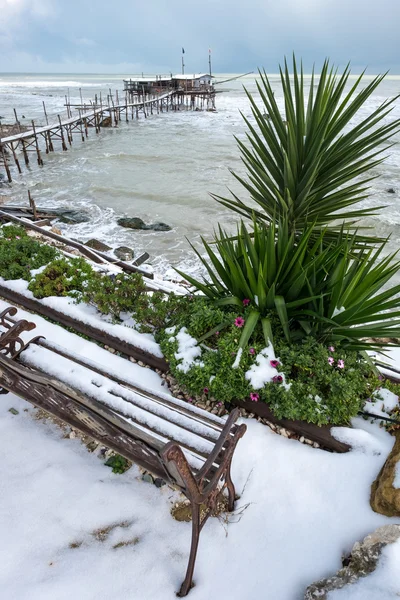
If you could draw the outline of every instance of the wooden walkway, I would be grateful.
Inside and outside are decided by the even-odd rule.
[[[62,120],[59,114],[56,123],[49,124],[45,106],[44,112],[47,123],[45,126],[36,127],[34,121],[31,122],[32,128],[7,137],[0,138],[0,167],[4,168],[8,182],[12,182],[12,172],[9,166],[14,163],[19,173],[22,173],[21,162],[21,152],[26,167],[30,163],[29,152],[34,152],[39,166],[43,165],[42,153],[48,154],[55,151],[54,142],[60,142],[62,151],[67,151],[73,140],[73,134],[77,134],[83,143],[88,136],[89,129],[94,129],[97,135],[103,127],[117,126],[119,121],[138,118],[141,112],[146,119],[150,114],[174,110],[178,108],[176,91],[170,91],[160,95],[142,98],[135,102],[128,103],[126,95],[124,104],[119,102],[117,93],[115,104],[112,95],[108,96],[108,105],[103,105],[100,98],[100,104],[96,103],[76,105],[66,104],[68,117]],[[72,114],[72,107],[77,113],[74,117]]]

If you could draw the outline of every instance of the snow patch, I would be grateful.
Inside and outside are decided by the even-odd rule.
[[[273,345],[271,343],[256,356],[255,362],[245,374],[245,378],[250,381],[250,383],[253,389],[260,389],[267,383],[271,382],[275,376],[280,375],[283,379],[283,383],[286,384],[284,374],[277,371],[277,369],[271,366],[270,361],[277,360],[275,354]]]
[[[181,360],[182,361],[177,367],[177,369],[187,373],[190,368],[194,365],[200,366],[204,366],[204,363],[195,359],[201,356],[202,351],[198,344],[197,340],[190,335],[184,326],[175,337],[178,343],[178,351],[174,354],[177,361]]]
[[[234,363],[232,364],[232,368],[235,369],[239,367],[240,362],[243,351],[243,348],[239,348],[239,349],[236,356]]]

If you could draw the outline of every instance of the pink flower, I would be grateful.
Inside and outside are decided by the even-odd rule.
[[[251,391],[250,396],[251,401],[257,402],[259,399],[259,394],[254,392],[252,392]]]
[[[217,336],[219,336],[220,332],[218,331],[216,331],[215,334]]]
[[[279,375],[275,376],[274,376],[272,380],[275,383],[282,383],[283,379],[283,377]]]
[[[253,355],[255,354],[255,350],[252,346],[249,350],[249,352],[252,356]]]
[[[243,306],[248,306],[250,304],[250,300],[248,299],[243,299],[242,304],[243,302]]]
[[[237,326],[239,328],[243,327],[244,323],[245,325],[245,320],[241,317],[237,317],[234,322],[235,326]]]
[[[279,361],[274,359],[275,360],[270,360],[270,364],[273,368],[277,368],[280,364]]]
[[[334,361],[333,357],[329,357],[328,359],[328,363],[332,366],[333,366],[335,361]]]
[[[329,346],[328,350],[331,352],[335,352],[335,348],[333,346]]]
[[[191,399],[190,397],[188,400],[189,403],[192,403],[193,401],[192,397]]]
[[[382,380],[381,381],[385,378],[381,375],[379,375],[378,378],[378,380]]]
[[[337,367],[341,369],[343,369],[345,365],[344,360],[340,359],[339,359],[337,363]]]
[[[204,395],[205,394],[208,394],[209,392],[209,390],[206,386],[203,390]]]

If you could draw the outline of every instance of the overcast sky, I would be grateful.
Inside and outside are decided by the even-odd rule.
[[[179,71],[182,45],[185,49],[186,72],[208,70],[208,48],[212,49],[213,71],[218,73],[250,71],[262,66],[269,72],[275,72],[284,55],[289,55],[294,51],[303,58],[307,71],[314,61],[319,65],[326,55],[337,65],[342,66],[350,60],[354,71],[367,65],[369,74],[391,69],[391,74],[400,74],[400,0],[163,0],[0,0],[0,72],[126,73]]]

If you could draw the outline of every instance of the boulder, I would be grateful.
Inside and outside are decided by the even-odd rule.
[[[146,225],[142,219],[135,217],[127,217],[123,218],[118,218],[117,223],[122,227],[128,228],[136,230],[142,230],[165,231],[170,231],[171,227],[164,223],[160,222],[148,225]]]
[[[344,566],[336,574],[331,577],[323,579],[309,586],[306,591],[304,596],[304,600],[328,600],[330,592],[337,590],[355,583],[361,578],[366,577],[375,571],[384,547],[397,541],[400,537],[400,525],[394,524],[380,527],[371,534],[364,538],[363,542],[356,542],[349,557],[343,561]]]
[[[147,228],[146,225],[142,219],[135,217],[130,218],[126,217],[127,218],[119,218],[117,221],[118,225],[122,227],[127,228],[138,230],[144,230]]]
[[[370,500],[371,506],[374,511],[387,516],[394,517],[400,517],[400,487],[395,487],[396,484],[400,486],[400,483],[395,483],[396,477],[396,470],[400,473],[400,430],[397,430],[395,434],[396,440],[395,444],[386,462],[371,487],[371,495]],[[400,475],[397,478],[400,479]]]
[[[117,248],[113,251],[116,257],[123,261],[128,261],[133,259],[134,255],[134,250],[129,247],[123,246]]]
[[[51,209],[50,214],[55,217],[61,222],[68,224],[75,224],[89,221],[89,217],[84,211],[69,209],[59,208],[61,209]]]
[[[107,251],[111,250],[111,247],[98,240],[94,238],[89,240],[84,244],[90,248],[103,252],[107,252]]]
[[[171,229],[171,227],[165,223],[159,222],[147,226],[146,229],[148,229],[156,231],[170,231]]]
[[[395,194],[396,192],[394,188],[389,188],[385,191],[388,193]]]

